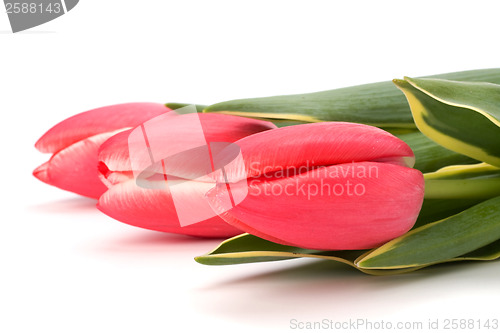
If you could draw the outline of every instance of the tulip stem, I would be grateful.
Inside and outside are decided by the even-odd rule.
[[[500,179],[494,179],[425,179],[425,199],[479,199],[483,198],[485,199],[500,196]]]

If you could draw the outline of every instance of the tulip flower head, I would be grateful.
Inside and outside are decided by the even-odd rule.
[[[207,193],[212,208],[228,223],[244,231],[277,243],[311,249],[332,250],[367,249],[375,247],[405,233],[414,225],[423,201],[424,191],[424,181],[421,172],[412,168],[414,161],[413,151],[403,141],[380,129],[362,124],[331,122],[291,126],[256,134],[234,142],[241,152],[245,168],[233,162],[225,166],[225,179]],[[231,187],[233,196],[237,196],[234,190],[243,189],[248,192],[243,201],[231,208],[221,199],[228,190],[226,182],[245,185]],[[232,153],[223,149],[216,158],[221,161],[230,161]]]
[[[242,233],[240,229],[228,224],[214,212],[205,194],[217,185],[214,174],[221,173],[220,163],[214,157],[222,150],[231,151],[226,156],[231,156],[233,161],[238,161],[243,166],[241,156],[234,154],[234,142],[249,135],[277,128],[271,122],[220,114],[180,113],[176,111],[153,118],[133,129],[117,134],[103,144],[99,154],[101,179],[110,189],[99,198],[98,208],[106,214],[125,223],[153,230],[198,236],[213,237],[227,237]],[[242,198],[230,197],[226,195],[223,200],[240,202]]]
[[[136,126],[151,118],[158,116],[171,110],[162,104],[156,103],[127,103],[98,108],[78,114],[59,123],[46,132],[37,142],[35,146],[40,152],[53,154],[49,161],[43,164],[34,170],[33,175],[40,180],[50,185],[85,196],[98,199],[108,188],[99,180],[97,167],[98,163],[97,159],[99,146],[112,136],[119,132]]]

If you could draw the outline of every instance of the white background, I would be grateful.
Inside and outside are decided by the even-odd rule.
[[[203,103],[209,104],[229,99],[316,91],[395,78],[499,66],[500,46],[498,40],[500,7],[496,1],[420,1],[416,2],[376,1],[337,2],[331,1],[166,1],[82,0],[71,12],[51,22],[22,33],[12,34],[3,8],[0,14],[0,80],[2,207],[0,238],[0,332],[111,332],[256,331],[291,331],[290,320],[309,321],[328,319],[339,321],[362,318],[378,321],[422,321],[425,328],[429,319],[500,319],[498,308],[500,262],[466,264],[432,268],[403,276],[372,277],[333,263],[305,260],[247,265],[214,267],[197,264],[192,257],[210,251],[219,241],[201,240],[138,229],[113,220],[94,209],[95,202],[43,184],[30,175],[34,168],[49,158],[33,149],[34,142],[54,124],[76,113],[104,105],[137,101]]]

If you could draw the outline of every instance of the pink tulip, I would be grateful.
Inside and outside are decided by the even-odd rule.
[[[93,198],[97,198],[108,189],[98,177],[97,164],[98,148],[105,141],[113,135],[128,128],[134,127],[149,119],[171,110],[160,103],[129,103],[104,107],[84,112],[69,118],[57,124],[42,136],[37,142],[35,146],[40,152],[53,154],[49,161],[36,168],[33,173],[36,178],[50,185],[82,195]]]
[[[195,148],[201,146],[214,143],[230,143],[256,133],[277,128],[274,124],[264,121],[220,114],[195,114],[177,115],[173,112],[148,121],[137,128],[120,133],[112,137],[101,146],[99,154],[99,168],[103,181],[110,189],[99,198],[98,207],[102,212],[115,219],[134,226],[159,231],[205,237],[227,237],[242,233],[239,229],[228,224],[214,213],[204,196],[209,189],[217,184],[208,177],[196,175],[206,162]],[[183,207],[196,218],[202,216],[207,218],[188,225],[182,225],[178,210]],[[152,163],[152,177],[141,180],[142,169]],[[180,206],[174,203],[175,198],[172,192],[172,185],[183,187],[175,193],[181,200]],[[164,158],[176,154],[182,157],[179,162],[172,158]],[[144,144],[142,155],[135,150],[140,148]],[[140,181],[146,182],[146,186],[141,186]],[[160,156],[151,159],[152,155]],[[210,212],[204,215],[208,208]]]
[[[414,164],[414,155],[408,145],[392,135],[378,128],[359,124],[333,122],[291,126],[256,134],[234,142],[241,150],[246,170],[228,163],[225,168],[226,180],[217,179],[221,183],[208,192],[207,196],[214,210],[228,223],[244,231],[277,243],[311,249],[332,250],[370,249],[405,233],[414,225],[423,201],[424,183],[422,173],[410,167]],[[244,200],[231,208],[219,198],[228,191],[227,182],[234,184],[230,189],[234,197],[239,190],[248,192]],[[217,158],[222,161],[231,161],[223,150]]]

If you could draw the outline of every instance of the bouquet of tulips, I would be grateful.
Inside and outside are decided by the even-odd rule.
[[[403,273],[444,262],[470,260],[492,260],[500,257],[500,69],[485,69],[384,82],[307,94],[235,100],[209,105],[134,103],[109,106],[81,113],[58,123],[39,139],[35,148],[52,155],[49,161],[35,169],[34,176],[50,185],[98,200],[97,208],[110,217],[133,226],[159,231],[202,237],[228,238],[212,251],[194,259],[203,264],[220,265],[280,260],[307,257],[339,261],[373,275]]]

